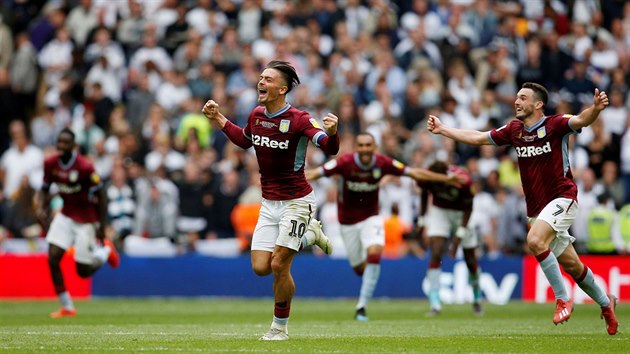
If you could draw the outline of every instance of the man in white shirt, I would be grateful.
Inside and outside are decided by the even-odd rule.
[[[30,184],[34,189],[40,189],[43,176],[43,160],[44,158],[42,150],[30,143],[27,135],[26,128],[23,121],[15,120],[9,124],[9,129],[11,140],[11,147],[0,157],[0,202],[11,197],[18,190],[22,176],[28,176]]]

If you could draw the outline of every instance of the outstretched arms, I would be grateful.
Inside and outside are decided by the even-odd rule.
[[[600,91],[596,88],[594,92],[593,105],[583,111],[578,115],[570,118],[569,123],[574,130],[578,130],[591,124],[595,121],[599,115],[599,113],[607,107],[609,103],[608,97],[605,91]]]
[[[418,168],[407,168],[406,175],[418,181],[443,183],[457,187],[461,186],[461,185],[467,181],[467,177],[462,175],[456,174],[450,175],[439,173],[433,172],[426,169]]]
[[[436,116],[430,115],[427,122],[427,129],[434,134],[439,134],[459,142],[471,145],[488,145],[492,144],[489,137],[489,133],[473,130],[460,129],[443,125],[439,118]]]

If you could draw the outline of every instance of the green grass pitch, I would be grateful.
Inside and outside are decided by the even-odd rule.
[[[262,352],[285,353],[574,353],[630,353],[630,338],[625,331],[625,324],[630,322],[630,307],[623,303],[616,308],[620,324],[620,334],[608,336],[597,305],[577,305],[570,322],[557,326],[552,325],[553,305],[528,304],[513,302],[505,306],[484,305],[485,313],[482,317],[473,316],[470,305],[446,305],[440,317],[426,318],[427,302],[417,300],[373,300],[368,308],[369,322],[353,321],[354,300],[317,300],[300,298],[294,299],[289,324],[290,340],[285,342],[263,342],[257,340],[268,328],[271,321],[273,305],[271,299],[243,299],[202,298],[198,299],[97,299],[76,303],[79,314],[76,318],[50,319],[48,313],[58,308],[57,302],[0,301],[0,353],[249,353]]]

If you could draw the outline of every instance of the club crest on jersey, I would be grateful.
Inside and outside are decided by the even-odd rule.
[[[290,121],[291,120],[288,120],[284,119],[280,121],[279,130],[280,132],[285,133],[289,131]]]
[[[546,130],[544,126],[542,127],[540,127],[537,131],[537,135],[540,140],[546,136]]]
[[[382,172],[380,168],[374,168],[372,173],[372,177],[375,179],[379,179],[382,175]]]
[[[69,173],[68,177],[69,181],[74,183],[75,182],[78,180],[78,171],[76,170],[71,170]]]

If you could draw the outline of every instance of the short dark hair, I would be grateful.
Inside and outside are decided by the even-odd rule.
[[[539,101],[543,102],[543,106],[547,106],[548,96],[548,92],[545,87],[537,83],[530,82],[527,82],[523,83],[522,88],[525,88],[533,90],[535,99],[539,100]]]
[[[433,172],[443,174],[447,174],[448,170],[448,165],[445,161],[437,160],[431,164],[428,169]]]
[[[63,134],[68,134],[71,138],[74,143],[75,139],[75,134],[70,128],[66,127],[61,130],[58,136],[61,136]]]
[[[368,136],[373,140],[371,141],[376,142],[376,140],[373,134],[366,131],[361,131],[355,136],[355,140],[360,136]]]
[[[295,69],[288,61],[273,60],[267,64],[266,68],[274,69],[280,71],[283,77],[287,84],[288,89],[287,93],[291,91],[295,87],[301,83]]]

